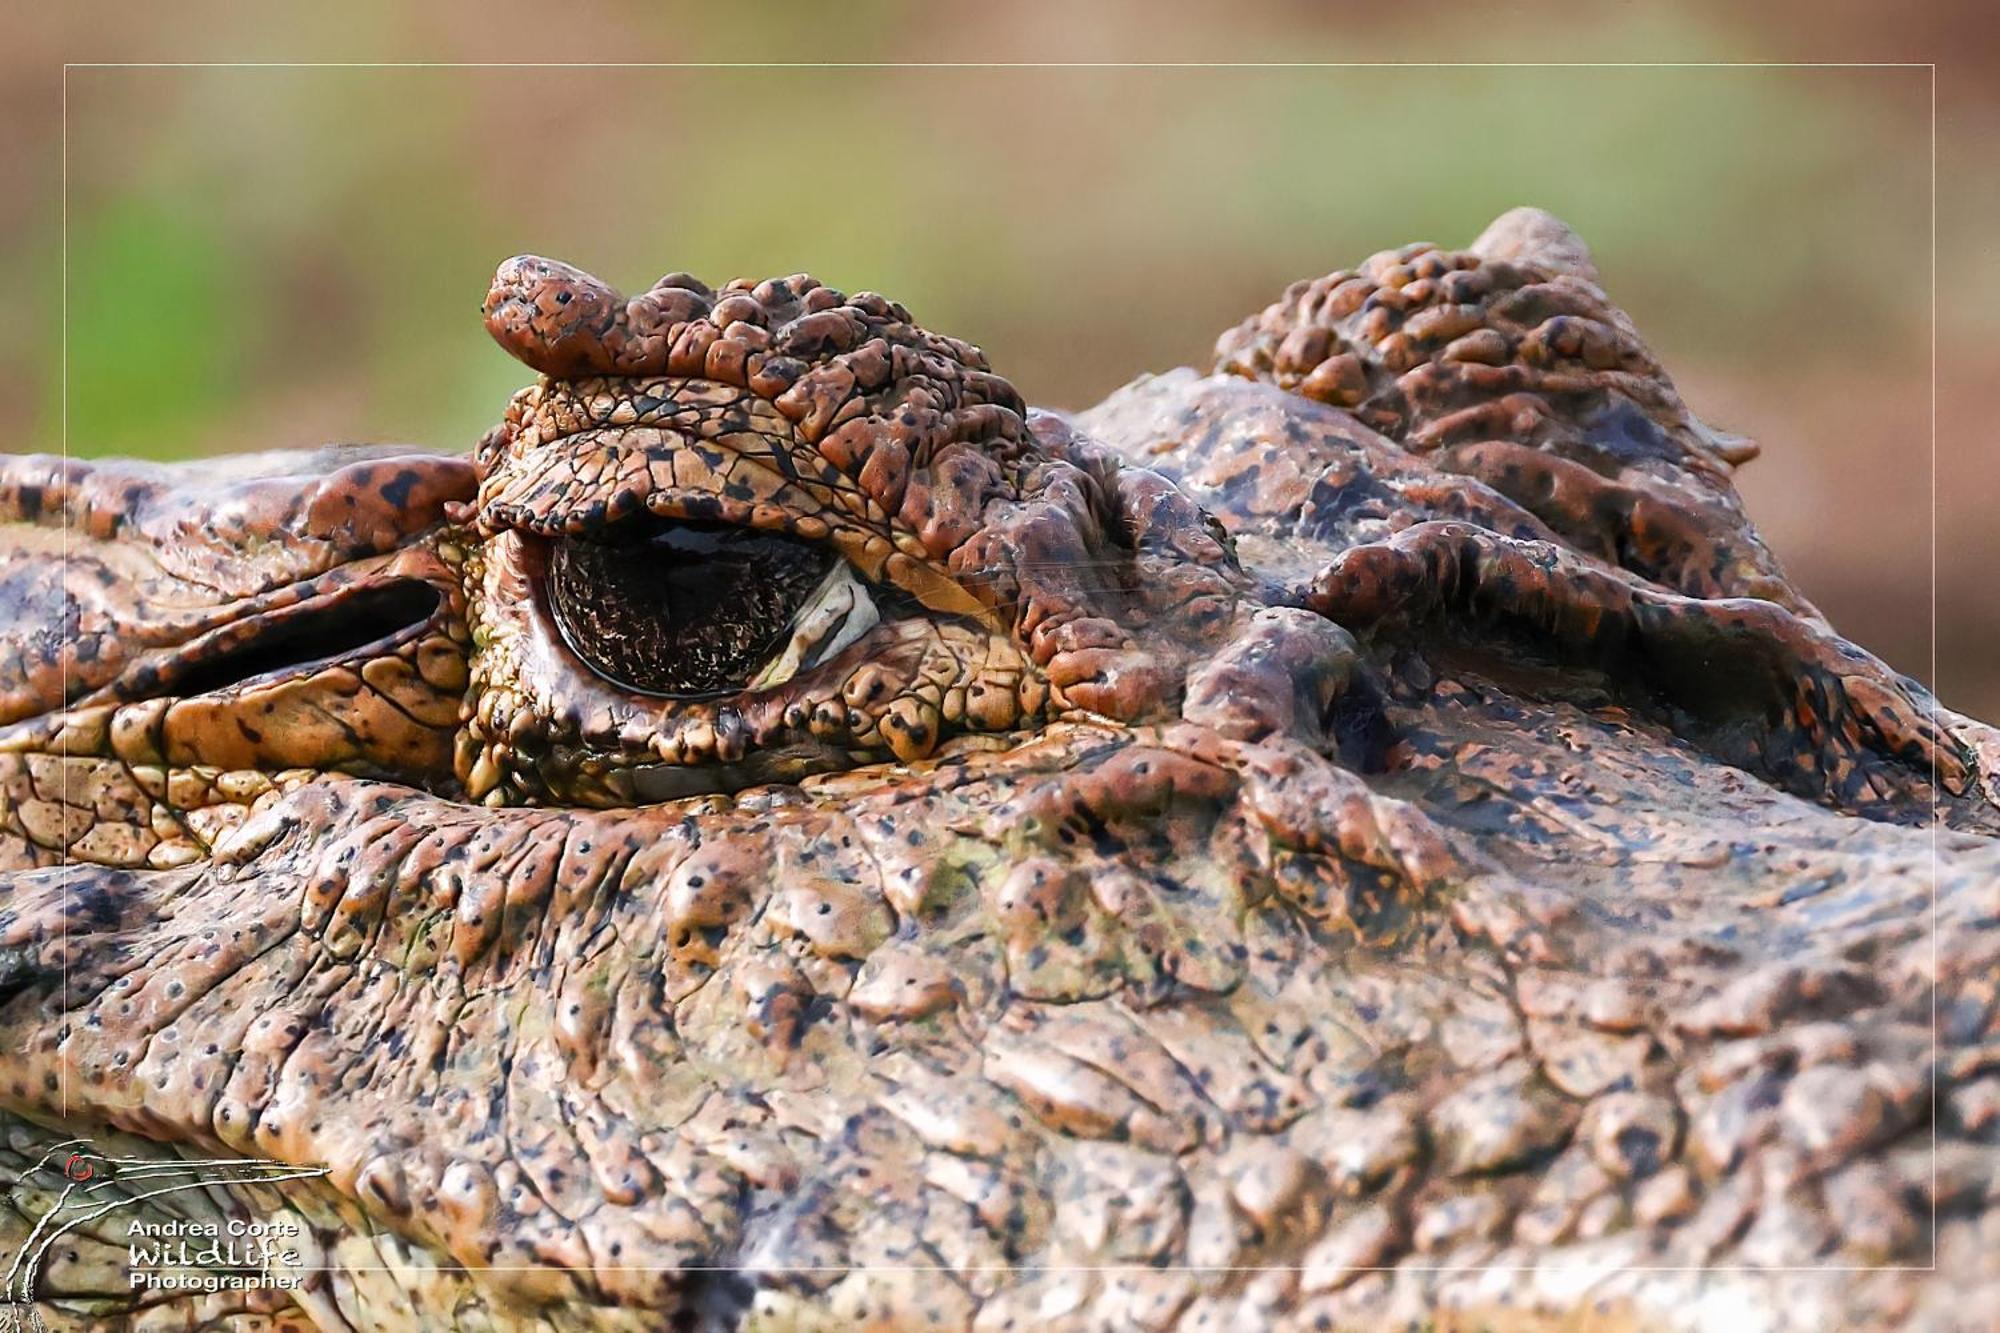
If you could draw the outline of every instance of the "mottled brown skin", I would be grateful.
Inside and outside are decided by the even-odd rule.
[[[967,1328],[1974,1328],[2000,1300],[2000,740],[1840,638],[1789,584],[1742,514],[1727,477],[1749,451],[1689,415],[1560,222],[1523,209],[1457,255],[1414,246],[1288,293],[1220,342],[1216,374],[1146,377],[1074,420],[1030,412],[971,346],[922,331],[899,306],[792,278],[713,291],[678,274],[633,300],[549,260],[510,260],[487,302],[488,329],[541,376],[468,460],[353,450],[168,469],[8,460],[0,634],[0,1179],[17,1178],[0,1240],[18,1239],[50,1194],[33,1164],[72,1133],[132,1155],[225,1154],[330,1168],[322,1180],[148,1200],[126,1216],[296,1216],[317,1240],[303,1291],[129,1303],[118,1219],[80,1232],[43,1274],[41,1316],[80,1326]],[[906,609],[780,685],[697,701],[636,697],[590,671],[550,626],[542,580],[552,546],[663,519],[730,521],[827,544]]]

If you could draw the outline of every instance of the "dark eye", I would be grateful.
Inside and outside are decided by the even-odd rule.
[[[552,614],[568,646],[599,675],[630,691],[668,697],[697,697],[745,689],[784,652],[799,621],[846,565],[830,549],[786,536],[734,526],[681,523],[639,540],[610,545],[562,539],[552,545],[546,587]]]

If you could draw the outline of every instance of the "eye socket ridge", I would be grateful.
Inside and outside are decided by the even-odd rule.
[[[847,647],[881,619],[875,596],[844,559],[827,546],[787,535],[728,524],[674,520],[615,542],[557,539],[550,543],[544,585],[550,615],[568,648],[595,673],[627,692],[670,699],[701,699],[776,686]]]

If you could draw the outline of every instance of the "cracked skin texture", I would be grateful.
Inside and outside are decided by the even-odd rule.
[[[1752,452],[1691,415],[1562,223],[1519,209],[1460,254],[1412,246],[1289,291],[1219,342],[1215,371],[1143,378],[1076,418],[1032,412],[971,346],[921,330],[898,305],[792,278],[713,290],[678,274],[631,301],[569,267],[527,258],[502,266],[485,309],[494,338],[539,374],[469,459],[352,448],[169,467],[6,460],[0,673],[0,1176],[14,1183],[0,1238],[17,1243],[52,1193],[36,1161],[74,1133],[129,1156],[243,1156],[327,1168],[323,1179],[153,1198],[68,1235],[41,1275],[39,1315],[58,1327],[870,1328],[1975,1328],[2000,1294],[2000,739],[1842,640],[1793,588],[1743,515],[1728,476]],[[899,608],[831,657],[769,687],[681,701],[633,695],[591,671],[550,624],[542,582],[554,546],[662,521],[743,524],[830,547]],[[130,1218],[293,1218],[310,1268],[297,1292],[133,1297],[123,1275]]]

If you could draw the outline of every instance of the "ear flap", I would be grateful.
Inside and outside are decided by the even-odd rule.
[[[1537,265],[1554,272],[1570,274],[1595,284],[1601,282],[1587,245],[1567,224],[1544,210],[1520,206],[1497,217],[1470,246],[1471,251],[1484,259],[1518,261]]]

